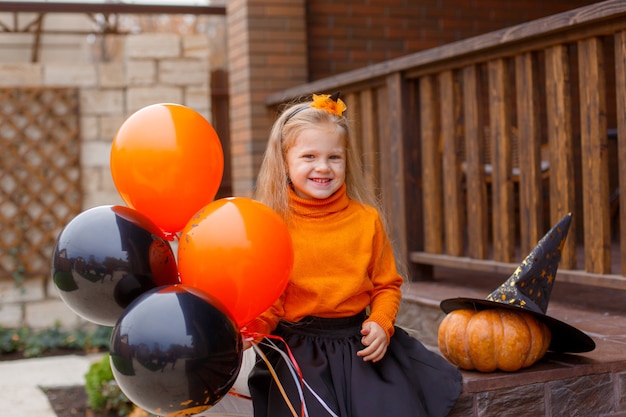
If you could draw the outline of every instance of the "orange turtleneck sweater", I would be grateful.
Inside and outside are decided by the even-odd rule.
[[[294,248],[294,264],[290,280],[284,292],[274,305],[246,326],[249,331],[268,334],[276,327],[279,320],[296,322],[307,316],[315,316],[327,318],[345,317],[357,314],[370,305],[370,316],[368,320],[378,323],[387,332],[388,338],[393,335],[395,321],[401,297],[402,278],[397,272],[392,249],[379,215],[373,207],[361,204],[349,199],[344,186],[327,199],[320,200],[302,199],[290,190],[290,208],[293,214],[292,221],[288,225]]]

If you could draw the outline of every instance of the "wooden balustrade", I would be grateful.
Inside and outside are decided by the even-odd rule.
[[[303,85],[267,97],[268,107],[314,93],[342,91],[355,129],[354,141],[364,157],[365,175],[377,187],[391,221],[390,233],[413,265],[413,279],[426,278],[434,266],[501,272],[507,277],[543,235],[567,211],[575,214],[559,268],[559,280],[626,290],[626,220],[626,185],[626,1],[610,0]]]

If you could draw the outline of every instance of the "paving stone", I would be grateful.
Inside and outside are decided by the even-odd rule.
[[[56,387],[80,385],[84,384],[84,375],[88,370],[91,363],[100,359],[101,354],[83,356],[76,355],[44,358],[36,358],[4,362],[0,362],[0,402],[3,412],[11,410],[11,416],[20,417],[34,416],[41,417],[56,417],[56,414],[51,407],[47,397],[39,387]]]

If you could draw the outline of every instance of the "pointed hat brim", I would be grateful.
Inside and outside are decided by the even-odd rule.
[[[516,311],[522,311],[531,315],[548,326],[551,332],[551,343],[549,347],[549,351],[560,352],[579,353],[593,351],[596,346],[594,341],[588,335],[574,327],[566,323],[542,313],[523,308],[516,305],[509,305],[482,299],[463,298],[462,297],[444,300],[440,303],[440,307],[446,314],[458,309],[471,309],[477,311],[499,308]]]

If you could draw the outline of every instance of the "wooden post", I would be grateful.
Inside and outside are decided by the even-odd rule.
[[[573,141],[571,119],[571,99],[569,87],[569,72],[567,48],[563,45],[557,45],[546,50],[546,95],[547,117],[547,129],[549,148],[549,171],[551,224],[555,224],[563,215],[572,212],[572,223],[562,253],[560,264],[561,269],[574,269],[576,264],[576,223],[582,220],[582,213],[575,213],[575,190],[576,184],[574,170]]]
[[[520,225],[520,247],[522,255],[529,253],[546,231],[543,227],[542,209],[543,203],[541,163],[541,139],[539,135],[539,112],[537,86],[537,77],[534,59],[532,52],[528,52],[515,57],[516,79],[517,119],[518,135],[516,139],[519,164],[519,195]]]
[[[468,255],[473,258],[480,259],[486,259],[488,252],[488,209],[487,192],[484,169],[484,136],[482,106],[482,92],[478,78],[478,70],[474,64],[463,69],[462,75],[463,79],[463,104],[465,135],[465,169],[467,197],[468,249]]]
[[[389,110],[388,117],[388,139],[387,146],[381,146],[380,150],[381,154],[381,188],[384,200],[391,216],[391,236],[397,245],[402,259],[408,259],[406,217],[405,208],[404,159],[404,123],[406,116],[404,93],[405,87],[402,77],[400,73],[394,73],[387,78],[387,106]]]
[[[615,56],[616,68],[615,72],[618,76],[616,78],[617,119],[618,137],[618,171],[620,192],[619,193],[620,242],[621,275],[626,277],[626,31],[620,31],[615,36]]]
[[[441,254],[443,250],[442,233],[442,227],[443,221],[442,217],[441,158],[440,129],[434,81],[431,76],[425,76],[420,79],[420,124],[422,175],[423,186],[424,240],[424,250],[429,253]]]
[[[493,216],[492,221],[494,230],[493,239],[493,254],[494,260],[502,262],[511,262],[513,258],[515,238],[514,234],[513,195],[511,145],[511,125],[510,118],[511,112],[509,100],[509,83],[508,70],[504,59],[496,59],[488,63],[489,90],[490,130],[492,176],[492,209]]]
[[[603,54],[601,40],[597,38],[589,38],[578,43],[579,55],[579,71],[580,107],[583,197],[585,252],[585,268],[588,272],[603,273],[610,273],[611,266],[610,255],[609,189],[608,184],[608,151],[606,117],[606,105]]]
[[[443,150],[443,204],[445,253],[455,256],[464,256],[463,215],[465,206],[462,198],[461,182],[462,178],[461,163],[459,151],[460,145],[460,132],[462,128],[461,119],[461,105],[459,85],[452,71],[444,71],[439,76],[440,96],[441,131]]]

